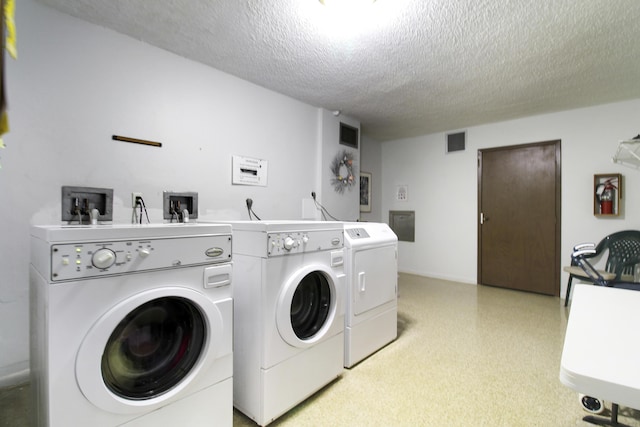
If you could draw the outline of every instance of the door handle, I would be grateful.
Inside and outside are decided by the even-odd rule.
[[[481,212],[480,215],[480,222],[481,226],[485,222],[489,220],[489,218],[485,216],[483,212]]]

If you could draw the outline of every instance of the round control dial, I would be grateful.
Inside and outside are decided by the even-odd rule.
[[[113,265],[116,260],[116,256],[115,252],[110,249],[103,248],[94,252],[92,259],[92,264],[97,268],[101,269],[105,269]]]
[[[295,240],[291,237],[289,236],[284,239],[283,246],[287,251],[289,251],[293,248],[295,244]]]

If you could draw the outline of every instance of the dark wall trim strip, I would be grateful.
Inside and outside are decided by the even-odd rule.
[[[162,143],[158,142],[151,141],[133,138],[123,136],[113,135],[112,138],[114,140],[139,144],[148,145],[156,147],[162,147]]]

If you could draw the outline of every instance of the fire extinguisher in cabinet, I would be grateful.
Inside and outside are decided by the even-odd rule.
[[[600,214],[613,214],[613,203],[615,196],[615,192],[617,188],[613,183],[611,178],[604,182],[604,187],[600,196]]]

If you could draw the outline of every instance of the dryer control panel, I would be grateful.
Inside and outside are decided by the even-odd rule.
[[[93,242],[56,244],[51,245],[51,281],[58,281],[82,279],[171,268],[177,268],[196,265],[204,265],[231,261],[231,235],[213,235],[176,238],[165,238],[141,240],[124,240]]]
[[[353,239],[357,239],[368,238],[370,237],[366,230],[363,228],[346,228],[345,230],[350,238]]]
[[[272,233],[267,234],[267,252],[269,256],[273,256],[293,254],[313,252],[327,250],[343,248],[344,244],[343,230],[318,230],[314,231],[284,232]]]

